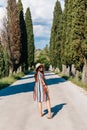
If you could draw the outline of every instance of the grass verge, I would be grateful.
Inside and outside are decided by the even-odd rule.
[[[57,73],[60,77],[66,79],[64,80],[68,80],[80,87],[85,88],[83,89],[87,90],[87,84],[84,84],[79,78],[79,80],[74,77],[70,76],[64,75],[61,73]]]
[[[0,90],[10,85],[16,81],[17,80],[23,77],[25,74],[21,72],[22,73],[17,73],[7,77],[3,78],[0,79]]]

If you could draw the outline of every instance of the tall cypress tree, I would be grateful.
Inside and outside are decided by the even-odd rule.
[[[3,20],[3,30],[1,32],[2,46],[3,53],[4,61],[4,76],[8,76],[9,74],[9,55],[8,42],[9,44],[8,37],[8,28],[7,23],[7,19],[6,16]]]
[[[85,21],[84,26],[85,26],[84,35],[84,41],[82,45],[82,52],[84,56],[84,58],[86,61],[87,63],[87,1],[85,1],[85,9],[84,13],[85,17]]]
[[[4,59],[2,50],[1,39],[0,41],[0,78],[4,76]]]
[[[34,63],[34,40],[33,27],[32,22],[30,9],[28,7],[25,14],[25,20],[27,32],[27,36],[28,48],[28,67],[32,67],[32,66]]]
[[[73,0],[71,1],[72,0],[68,0],[67,3],[67,9],[66,22],[66,26],[67,24],[66,29],[66,34],[65,47],[65,55],[66,65],[67,65],[71,66],[73,62],[72,59],[72,53],[71,46],[72,42],[71,44],[72,40],[71,32],[72,28],[72,13],[73,9],[72,11]]]
[[[87,1],[85,1],[85,14],[84,12],[85,16],[85,27],[84,34],[85,38],[83,43],[82,46],[82,52],[84,56],[84,65],[83,70],[82,79],[83,83],[86,83],[87,85]]]
[[[84,62],[84,56],[82,52],[82,44],[84,43],[85,37],[84,31],[85,29],[85,0],[81,1],[83,0],[74,0],[72,7],[73,10],[72,15],[72,30],[71,34],[72,36],[72,47],[71,45],[73,56],[73,61],[75,65],[76,70],[82,71],[83,66]]]
[[[61,6],[59,1],[57,0],[54,10],[54,16],[52,28],[51,33],[50,43],[50,47],[51,61],[53,66],[55,67],[59,67],[61,70],[61,55],[60,57],[61,52],[61,48],[62,34],[62,24],[61,26],[62,22],[62,11]]]
[[[19,14],[20,22],[21,38],[22,47],[21,50],[21,58],[22,70],[24,71],[28,69],[28,63],[27,59],[28,57],[27,44],[27,37],[26,26],[24,18],[23,7],[21,0],[18,0],[18,4],[17,2]]]
[[[9,47],[10,61],[10,71],[11,73],[15,71],[17,71],[17,70],[20,65],[21,50],[21,37],[20,28],[20,24],[18,12],[17,7],[16,0],[11,1],[13,0],[8,0],[7,12],[8,16],[8,26],[9,40]]]
[[[55,46],[56,52],[55,59],[57,59],[56,67],[57,67],[61,70],[62,70],[61,67],[62,69],[61,60],[61,51],[62,37],[62,11],[61,6],[59,1],[58,3],[58,7],[57,5],[58,10],[57,11],[58,15],[57,24],[57,34],[55,38]]]
[[[9,74],[9,58],[8,51],[8,47],[7,45],[4,49],[3,55],[4,59],[4,76],[8,76]]]
[[[62,45],[63,49],[62,47],[62,63],[68,66],[69,65],[71,65],[73,63],[72,60],[71,45],[71,38],[72,40],[71,36],[72,22],[72,8],[73,0],[72,1],[68,0],[65,0],[65,8],[63,14],[63,32]]]
[[[67,14],[68,4],[68,0],[65,0],[65,6],[62,16],[62,25],[63,23],[62,27],[63,25],[62,35],[62,39],[61,52],[61,58],[62,64],[66,65],[66,61],[65,54],[66,56],[65,49],[66,45],[65,47],[66,36],[67,24],[66,20],[67,22]]]

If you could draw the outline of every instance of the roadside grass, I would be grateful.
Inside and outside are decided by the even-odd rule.
[[[17,80],[23,77],[25,74],[21,72],[22,73],[16,73],[10,76],[6,77],[0,79],[0,90],[10,85],[16,81]]]
[[[80,87],[85,88],[83,89],[87,90],[87,84],[85,84],[80,80],[82,79],[76,79],[75,77],[71,76],[64,75],[61,73],[57,73],[60,77],[66,79],[64,80],[68,80]]]

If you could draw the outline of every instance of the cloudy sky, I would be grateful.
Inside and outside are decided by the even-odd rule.
[[[41,49],[45,47],[47,43],[48,45],[49,43],[50,35],[52,23],[53,16],[53,12],[56,0],[21,0],[23,4],[24,10],[25,13],[27,7],[30,7],[32,17],[33,25],[34,33],[35,43],[35,47]],[[6,13],[6,1],[8,0],[0,0],[0,29],[2,25],[1,26],[2,20],[3,18]],[[64,0],[58,0],[61,2],[62,10],[64,7]]]

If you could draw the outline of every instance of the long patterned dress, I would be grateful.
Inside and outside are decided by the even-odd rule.
[[[40,72],[38,72],[37,77],[37,81],[35,85],[36,89],[36,97],[38,102],[40,102],[47,101],[49,97],[48,98],[48,93],[45,92],[44,87],[45,83],[43,74]]]

